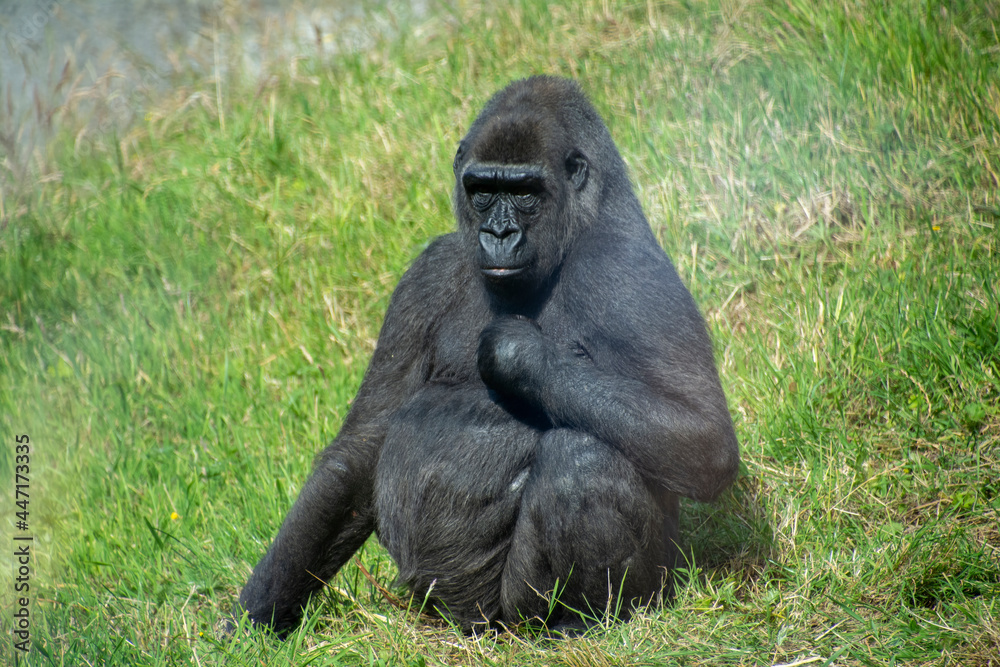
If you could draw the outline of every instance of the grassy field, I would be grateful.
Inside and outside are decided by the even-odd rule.
[[[364,51],[335,55],[336,35],[314,59],[272,62],[261,78],[195,76],[146,104],[131,127],[101,131],[100,104],[56,110],[58,137],[20,172],[13,148],[4,148],[0,217],[0,411],[3,553],[11,553],[10,535],[33,534],[31,665],[884,665],[1000,665],[1000,23],[997,0],[811,3],[585,1],[564,6],[526,0],[499,6],[469,2],[441,5],[414,24],[399,23],[388,9],[375,10]],[[333,580],[302,629],[283,643],[262,635],[221,640],[215,630],[307,477],[313,455],[336,434],[365,370],[390,293],[405,269],[434,236],[452,229],[450,163],[458,140],[488,96],[508,81],[535,72],[576,77],[608,121],[655,231],[707,316],[745,462],[738,484],[714,505],[685,504],[682,531],[692,559],[674,603],[578,639],[555,641],[515,635],[471,639],[388,602],[395,567],[374,539],[358,556],[378,587],[352,562]],[[16,530],[15,435],[31,437],[29,529]],[[0,651],[11,653],[14,580],[3,566]]]

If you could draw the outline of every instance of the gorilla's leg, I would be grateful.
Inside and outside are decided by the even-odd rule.
[[[503,618],[507,621],[538,618],[551,627],[581,627],[587,624],[581,613],[589,619],[600,619],[608,612],[624,620],[630,617],[633,605],[644,603],[660,592],[665,572],[676,564],[678,497],[651,489],[629,462],[613,448],[585,433],[568,429],[552,429],[543,436],[526,487],[502,581]],[[557,591],[557,602],[551,603],[553,589]]]
[[[377,466],[375,490],[379,538],[399,567],[398,582],[409,587],[419,605],[427,595],[426,609],[437,608],[466,630],[501,616],[501,579],[519,509],[524,483],[542,431],[515,419],[491,398],[485,387],[435,385],[421,390],[390,419],[386,438]]]

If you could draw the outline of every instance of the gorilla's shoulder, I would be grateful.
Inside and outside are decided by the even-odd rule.
[[[463,260],[468,251],[463,246],[463,242],[458,231],[433,238],[407,271],[400,283],[401,288],[405,282],[424,281],[432,281],[428,285],[438,288],[443,284],[452,284],[469,270],[467,263]]]
[[[452,232],[435,237],[429,241],[428,246],[420,256],[421,259],[427,257],[439,263],[448,262],[454,262],[466,252],[467,248],[459,232]]]
[[[574,275],[574,280],[612,280],[617,284],[632,285],[638,290],[645,291],[651,287],[650,283],[673,282],[677,277],[673,264],[650,230],[646,226],[633,230],[596,230],[579,238],[575,248],[574,263],[578,275]]]
[[[459,233],[455,232],[434,238],[403,275],[393,294],[390,308],[414,308],[423,311],[426,316],[432,317],[441,311],[449,309],[450,300],[449,295],[461,290],[443,289],[444,286],[464,285],[475,278],[465,258],[467,254]]]

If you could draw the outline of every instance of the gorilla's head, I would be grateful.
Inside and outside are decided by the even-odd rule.
[[[527,301],[550,286],[579,232],[595,225],[607,197],[601,192],[623,192],[634,199],[619,155],[601,119],[575,82],[549,77],[534,77],[510,84],[489,101],[460,144],[453,164],[456,181],[454,204],[459,226],[489,291],[506,303]]]

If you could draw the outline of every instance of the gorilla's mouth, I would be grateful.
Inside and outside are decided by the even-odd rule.
[[[524,272],[526,267],[520,266],[522,267],[498,267],[482,268],[480,273],[489,278],[506,278],[514,276]]]

